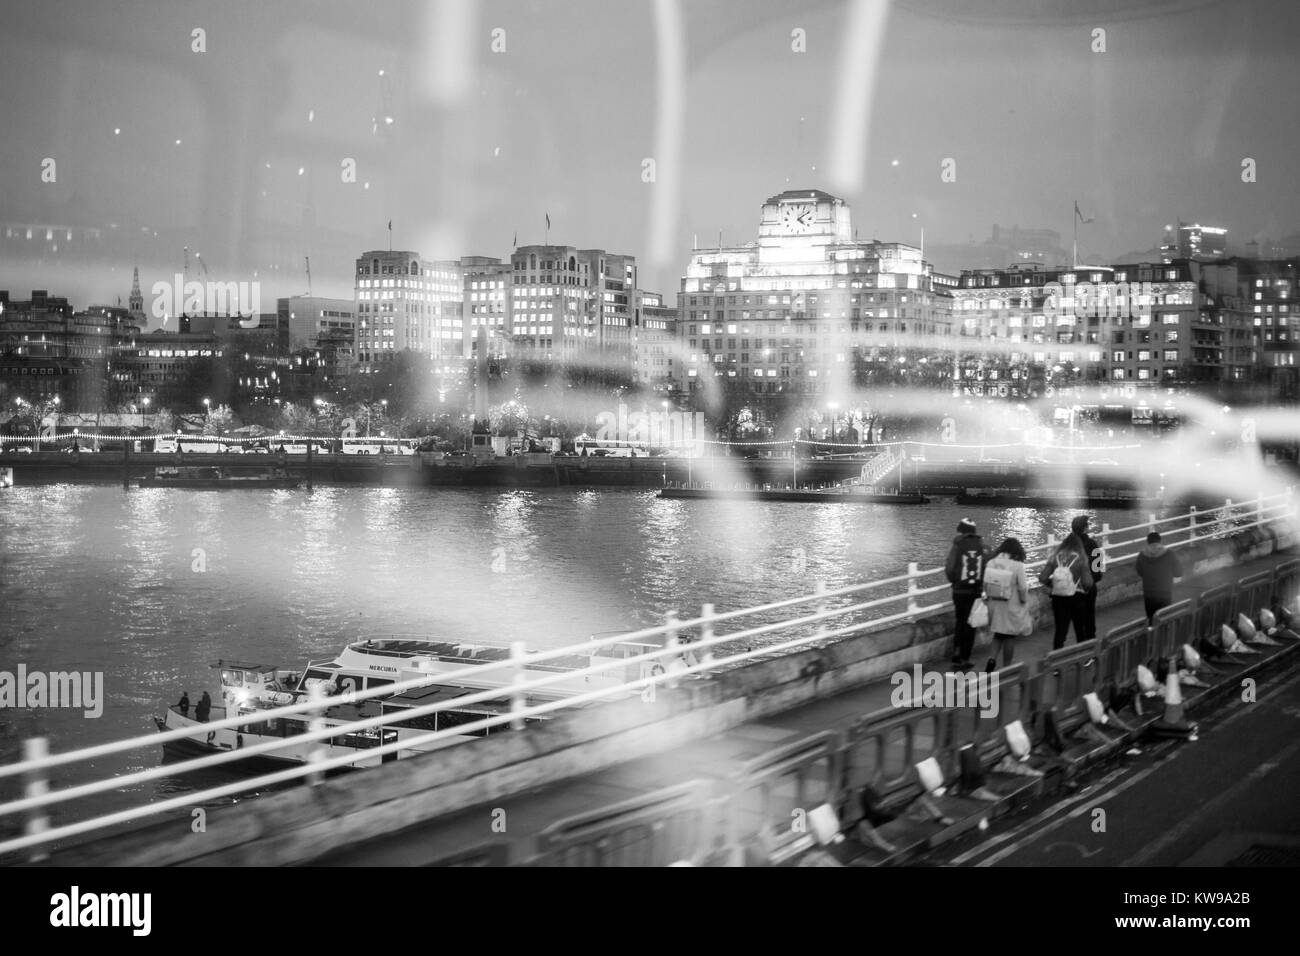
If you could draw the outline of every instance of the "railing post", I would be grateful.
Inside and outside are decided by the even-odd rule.
[[[523,641],[510,641],[510,660],[514,665],[514,676],[509,680],[513,688],[510,692],[510,730],[524,730],[523,710],[528,706],[528,694],[518,688],[524,681],[524,658],[528,656],[528,645]]]
[[[916,599],[916,596],[919,589],[917,582],[917,578],[919,575],[919,566],[917,562],[909,562],[908,566],[907,597],[907,608],[908,614],[915,614],[919,609],[919,605]]]
[[[1150,533],[1156,531],[1157,517],[1154,513],[1149,513],[1148,520],[1148,529]]]
[[[1189,520],[1188,543],[1194,542],[1197,538],[1196,532],[1197,518],[1198,513],[1195,505],[1190,505]]]
[[[24,773],[25,782],[24,791],[25,798],[33,799],[45,796],[49,791],[48,772],[42,768]],[[34,737],[24,741],[24,762],[31,762],[41,760],[49,756],[48,737]],[[49,829],[49,820],[45,809],[37,807],[29,811],[24,829],[25,836],[33,836],[44,832]],[[32,848],[29,858],[30,862],[39,862],[48,859],[48,853],[41,847]]]
[[[822,615],[829,610],[829,602],[824,596],[827,592],[827,586],[825,580],[817,580],[815,587],[815,594],[819,597],[815,605],[818,615]],[[817,633],[819,637],[825,637],[827,630],[825,619],[817,621]]]
[[[703,620],[700,626],[699,641],[708,641],[714,637],[713,621],[714,613],[714,604],[706,603],[701,605],[701,616]],[[682,655],[688,666],[695,666],[698,662],[695,654],[688,645]],[[712,653],[712,647],[708,647],[707,652]],[[687,640],[688,644],[694,642]]]
[[[308,712],[310,716],[308,730],[312,733],[325,729],[323,717],[324,692],[321,684],[317,683],[309,689],[309,701],[312,705],[312,709]],[[326,755],[326,745],[324,740],[313,740],[308,755],[308,762],[313,764],[323,762]],[[315,786],[322,782],[323,774],[317,770],[306,777],[309,786]]]
[[[1224,509],[1220,517],[1219,526],[1219,534],[1227,534],[1229,530],[1229,525],[1232,515],[1233,502],[1231,498],[1226,498]]]
[[[1110,526],[1108,522],[1104,522],[1102,526],[1100,546],[1101,548],[1101,570],[1104,574],[1109,558],[1108,552],[1109,544]]]

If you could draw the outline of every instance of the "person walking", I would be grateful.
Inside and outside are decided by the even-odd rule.
[[[1087,515],[1077,515],[1072,522],[1072,531],[1082,543],[1093,580],[1093,586],[1083,594],[1082,619],[1085,627],[1081,641],[1090,640],[1096,638],[1096,604],[1099,586],[1104,574],[1104,556],[1101,548],[1096,541],[1087,534],[1089,519]]]
[[[198,722],[207,722],[208,720],[211,707],[211,699],[208,692],[204,691],[200,700],[195,709],[195,714]]]
[[[1073,623],[1077,643],[1086,640],[1084,617],[1084,593],[1094,586],[1085,547],[1078,535],[1072,532],[1046,561],[1038,581],[1050,591],[1055,626],[1053,650],[1063,647]]]
[[[957,535],[953,541],[945,562],[945,575],[952,588],[955,619],[953,665],[960,667],[969,667],[976,632],[969,622],[970,612],[975,601],[981,594],[986,553],[982,538],[978,535],[975,523],[969,519],[962,519],[957,526]]]
[[[1145,608],[1149,624],[1153,622],[1154,614],[1173,603],[1174,580],[1182,575],[1181,565],[1174,553],[1161,544],[1161,535],[1153,530],[1147,537],[1147,543],[1136,558],[1135,570],[1142,583]]]
[[[993,646],[986,667],[988,673],[998,669],[997,660],[1001,652],[1003,668],[1013,662],[1015,640],[1032,632],[1033,624],[1028,608],[1029,587],[1025,567],[1026,554],[1018,538],[1008,538],[1001,543],[988,563],[984,576],[984,589],[990,612],[990,625],[993,632]]]

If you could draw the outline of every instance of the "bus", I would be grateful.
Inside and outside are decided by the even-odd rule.
[[[588,457],[649,457],[649,446],[643,442],[624,441],[608,439],[597,439],[584,435],[575,438],[574,449],[576,455],[581,456],[585,453]]]
[[[415,455],[418,440],[412,439],[360,437],[342,438],[341,445],[341,453],[351,455]]]
[[[211,436],[174,435],[157,437],[154,441],[154,453],[205,453],[216,454],[229,453],[238,454],[245,450],[238,444],[227,443]]]
[[[327,439],[308,439],[295,437],[293,438],[272,438],[270,442],[271,451],[276,452],[282,451],[287,454],[307,454],[309,440],[314,455],[327,454],[332,453],[332,442]]]

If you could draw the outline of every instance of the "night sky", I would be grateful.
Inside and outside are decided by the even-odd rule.
[[[691,246],[752,241],[762,200],[791,186],[824,188],[849,200],[860,237],[917,242],[924,225],[927,250],[943,270],[963,267],[952,248],[988,238],[993,223],[1058,230],[1068,249],[1075,200],[1094,223],[1078,227],[1081,258],[1117,256],[1158,245],[1164,225],[1181,220],[1228,226],[1233,247],[1255,237],[1283,238],[1300,230],[1297,144],[1300,5],[1291,0],[1227,3],[1198,0],[896,0],[890,4],[761,0],[370,3],[7,0],[0,35],[0,228],[34,223],[103,229],[100,244],[61,243],[57,254],[5,239],[0,284],[22,299],[32,287],[70,296],[78,307],[127,297],[132,265],[140,265],[143,288],[182,269],[185,246],[201,254],[212,279],[260,279],[263,301],[308,290],[302,259],[310,255],[315,293],[352,297],[352,258],[389,241],[431,257],[510,254],[512,240],[542,242],[549,213],[551,241],[637,255],[645,288],[674,294]],[[1242,158],[1257,161],[1257,182],[1242,183]],[[956,160],[956,183],[939,179],[943,159]],[[57,182],[41,182],[46,157],[56,160]],[[342,182],[342,161],[356,160],[356,183]],[[206,53],[192,52],[194,28],[206,30]],[[1106,52],[1092,52],[1095,28],[1106,30]],[[805,31],[806,53],[793,52],[794,30]],[[655,159],[655,182],[643,182],[645,158]]]

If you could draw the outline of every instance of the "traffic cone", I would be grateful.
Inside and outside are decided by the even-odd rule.
[[[1159,737],[1181,739],[1189,741],[1197,741],[1197,724],[1186,721],[1180,687],[1176,673],[1172,669],[1169,675],[1165,697],[1165,708],[1163,716],[1151,725],[1151,731]]]
[[[1221,625],[1219,642],[1226,654],[1243,655],[1258,655],[1260,652],[1246,646],[1231,627],[1225,624]]]
[[[1269,646],[1281,646],[1279,642],[1274,640],[1263,631],[1256,628],[1254,623],[1242,612],[1238,617],[1236,632],[1240,639],[1248,643]]]

